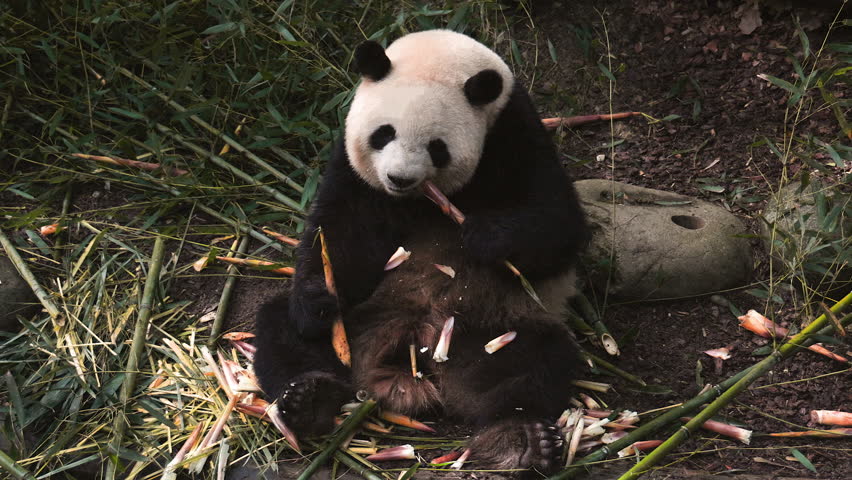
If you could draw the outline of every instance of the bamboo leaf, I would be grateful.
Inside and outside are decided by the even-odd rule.
[[[799,462],[809,470],[815,473],[818,473],[817,470],[813,464],[802,452],[795,448],[791,448],[790,452]]]

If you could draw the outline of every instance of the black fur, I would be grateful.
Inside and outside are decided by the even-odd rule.
[[[494,70],[486,69],[474,75],[465,82],[464,89],[465,96],[472,105],[477,106],[485,105],[497,99],[503,88],[503,80],[499,73]]]
[[[366,41],[357,46],[354,53],[353,66],[355,71],[368,78],[374,81],[378,81],[385,77],[391,70],[391,63],[386,55],[383,47],[375,41]]]
[[[258,319],[255,369],[265,391],[273,398],[282,398],[288,389],[298,392],[298,400],[283,416],[299,433],[318,433],[331,427],[328,419],[316,416],[339,406],[340,398],[354,388],[370,390],[384,406],[409,414],[436,409],[484,428],[478,438],[481,465],[508,465],[546,469],[552,467],[556,441],[541,432],[541,419],[559,414],[571,394],[569,384],[577,363],[564,320],[545,312],[530,299],[503,263],[507,258],[533,282],[570,270],[587,237],[586,224],[574,191],[559,162],[555,148],[523,88],[515,84],[507,104],[487,136],[483,156],[470,183],[450,198],[468,217],[460,228],[424,198],[395,198],[371,188],[352,170],[341,142],[327,168],[297,252],[296,274],[289,302],[284,297],[264,307]],[[340,305],[352,347],[354,379],[339,363],[330,345],[330,326],[338,314],[337,303],[326,291],[316,229],[323,227],[334,269]],[[435,363],[430,359],[442,324],[452,314],[457,322],[447,363]],[[491,356],[484,352],[483,344],[509,330],[518,331],[517,339]],[[400,244],[413,252],[411,259],[392,272],[383,272],[385,262]],[[425,378],[418,380],[411,376],[407,347],[412,344],[431,347],[417,359]],[[432,263],[448,264],[458,271],[454,280],[435,269]]]
[[[430,141],[427,147],[427,151],[429,152],[433,165],[437,168],[444,168],[450,164],[451,157],[446,144],[442,139],[435,139]]]

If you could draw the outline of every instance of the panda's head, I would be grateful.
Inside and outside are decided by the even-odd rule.
[[[346,120],[346,150],[353,169],[374,188],[394,196],[414,195],[423,181],[429,179],[448,195],[458,191],[471,179],[478,165],[487,133],[508,101],[514,80],[509,68],[496,53],[467,36],[446,30],[431,30],[403,36],[385,49],[373,41],[364,42],[356,49],[354,61],[356,70],[362,75],[362,81],[357,89]]]

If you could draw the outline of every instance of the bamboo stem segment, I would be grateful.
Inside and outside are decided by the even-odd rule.
[[[36,480],[36,477],[31,473],[19,465],[10,457],[4,451],[0,450],[0,466],[6,471],[11,474],[13,479],[20,480]]]
[[[43,289],[34,275],[4,232],[0,229],[0,241],[8,257],[15,267],[21,276],[27,283],[47,311],[51,318],[56,319],[62,314],[56,306],[48,293]]]
[[[231,297],[237,278],[236,274],[237,268],[234,264],[230,264],[227,270],[228,277],[225,281],[216,312],[216,315],[213,323],[208,341],[208,346],[212,347],[217,341],[221,331],[230,301]],[[240,242],[236,250],[236,255],[242,256],[246,253],[250,238],[249,236],[244,236]]]
[[[373,410],[376,405],[375,400],[369,399],[361,404],[351,415],[347,417],[332,437],[324,450],[316,456],[309,466],[300,474],[297,480],[309,480],[318,468],[324,464],[331,456],[335,454],[342,443],[358,428],[369,413]]]
[[[125,376],[119,396],[120,408],[114,422],[112,439],[109,451],[113,454],[117,453],[121,444],[127,424],[125,412],[128,403],[136,384],[136,378],[138,374],[138,366],[142,356],[142,351],[145,343],[149,320],[151,315],[154,294],[159,284],[160,273],[164,257],[165,247],[164,237],[158,235],[155,240],[153,251],[149,264],[149,270],[144,287],[138,315],[133,335],[129,354],[125,369]],[[115,478],[116,470],[116,462],[109,461],[107,465],[107,479],[111,480]]]

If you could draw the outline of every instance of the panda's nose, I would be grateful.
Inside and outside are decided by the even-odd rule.
[[[415,178],[400,177],[394,175],[388,174],[387,176],[388,178],[394,186],[400,189],[404,189],[410,187],[418,180]]]

